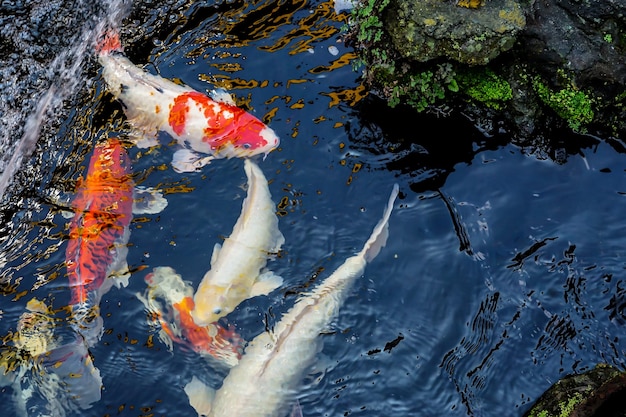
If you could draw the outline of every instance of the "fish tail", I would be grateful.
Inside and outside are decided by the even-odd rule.
[[[99,56],[103,56],[111,54],[113,52],[122,52],[123,49],[119,35],[119,32],[113,29],[108,29],[104,34],[96,46],[96,51]]]
[[[392,211],[394,202],[397,197],[399,192],[399,188],[397,184],[395,184],[389,199],[383,216],[374,229],[371,235],[360,254],[368,263],[376,257],[380,251],[386,244],[388,236],[388,221]]]
[[[103,333],[104,327],[104,322],[100,314],[100,310],[98,304],[93,301],[95,300],[88,300],[85,302],[77,304],[71,306],[72,310],[72,323],[77,333],[80,334],[89,346],[94,346],[100,339]]]
[[[89,409],[93,404],[101,399],[102,383],[102,379],[99,371],[95,366],[89,353],[87,342],[81,337],[77,335],[75,339],[43,355],[44,359],[44,365],[48,371],[55,374],[58,380],[59,386],[58,395],[79,409]]]

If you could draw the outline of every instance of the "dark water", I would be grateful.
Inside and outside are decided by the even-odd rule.
[[[391,218],[389,243],[358,282],[325,339],[323,355],[331,365],[321,382],[304,386],[300,400],[304,416],[474,416],[521,415],[546,388],[567,373],[586,371],[602,361],[624,369],[626,306],[625,256],[626,156],[620,138],[606,140],[561,134],[543,140],[554,145],[545,154],[507,143],[506,134],[486,138],[462,117],[440,118],[390,110],[363,92],[358,73],[351,69],[352,50],[341,41],[342,19],[328,2],[235,2],[189,6],[182,21],[173,22],[152,41],[126,47],[132,60],[165,77],[178,79],[203,92],[216,86],[228,88],[240,104],[270,124],[282,139],[281,147],[260,164],[281,213],[280,228],[285,236],[284,254],[269,265],[286,283],[270,296],[248,300],[227,318],[249,340],[294,304],[296,292],[312,281],[323,279],[347,257],[359,250],[379,218],[393,184],[400,183],[401,197]],[[144,276],[155,266],[171,266],[196,287],[209,265],[213,245],[230,232],[240,210],[245,179],[241,160],[218,160],[197,173],[179,175],[170,168],[173,147],[161,146],[151,152],[130,148],[137,183],[161,189],[170,203],[161,214],[137,216],[132,224],[128,262],[134,272],[128,288],[107,292],[101,304],[106,333],[91,352],[105,384],[101,401],[77,416],[194,416],[182,388],[194,375],[217,384],[224,373],[196,354],[177,345],[172,353],[159,341],[136,294],[145,290]],[[64,123],[48,155],[41,189],[24,196],[6,228],[11,233],[0,254],[2,292],[0,329],[3,335],[13,331],[27,301],[36,296],[59,309],[70,300],[63,263],[68,220],[59,211],[71,199],[76,179],[84,172],[94,141],[112,132],[127,133],[119,107],[106,93],[98,75],[82,103]],[[1,390],[3,415],[14,415],[11,387]]]

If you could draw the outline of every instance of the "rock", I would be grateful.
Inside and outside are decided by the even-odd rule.
[[[528,16],[526,29],[520,39],[520,48],[529,61],[536,62],[538,68],[547,74],[553,74],[559,69],[565,69],[575,74],[579,85],[600,84],[624,84],[626,80],[626,61],[624,57],[626,42],[626,3],[622,0],[608,0],[599,2],[586,0],[563,0],[561,1],[537,1],[533,7],[533,12]]]
[[[515,140],[523,142],[540,135],[548,137],[550,131],[564,129],[583,134],[590,133],[601,137],[622,136],[626,130],[626,0],[595,2],[588,0],[408,0],[361,0],[352,12],[350,37],[361,60],[365,64],[364,81],[371,91],[386,99],[390,105],[407,104],[419,111],[436,111],[437,107],[453,108],[463,114],[472,114],[478,121],[494,117],[507,120],[507,126]]]
[[[569,375],[558,381],[544,393],[524,415],[524,417],[618,417],[626,415],[626,373],[604,364],[599,364],[593,369],[580,375]]]
[[[446,1],[436,0],[427,0],[405,1],[396,0],[389,5],[384,21],[396,49],[404,58],[422,62],[442,57],[470,65],[486,64],[502,52],[513,48],[517,34],[526,26],[525,10],[517,0],[489,0],[481,7],[473,9],[457,6]]]

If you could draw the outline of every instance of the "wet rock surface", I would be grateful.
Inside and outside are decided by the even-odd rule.
[[[546,391],[524,415],[524,417],[554,416],[563,417],[618,417],[626,415],[626,374],[608,365],[600,364],[590,371],[577,375],[569,375],[561,379]]]
[[[527,26],[520,39],[520,47],[527,55],[528,61],[536,61],[537,67],[547,73],[555,73],[557,69],[562,68],[572,71],[576,74],[578,82],[584,85],[595,85],[624,84],[626,80],[626,62],[624,55],[626,44],[626,5],[624,1],[610,0],[600,2],[568,0],[564,1],[537,1],[528,16]]]
[[[12,152],[19,152],[27,158],[41,152],[33,152],[37,146],[45,147],[44,141],[37,140],[39,128],[43,136],[49,138],[56,133],[63,115],[68,113],[62,106],[63,100],[71,99],[81,83],[86,43],[78,47],[83,41],[84,30],[97,25],[104,8],[90,2],[70,1],[3,1],[0,5],[0,24],[3,28],[0,34],[0,87],[2,91],[0,98],[0,173],[5,173]],[[41,161],[37,158],[22,164],[13,181],[13,188],[23,189],[37,179]],[[40,108],[42,124],[32,121],[28,123],[29,117],[36,118],[38,103],[44,99],[49,104]],[[29,132],[34,137],[23,141],[23,147],[17,149],[16,144]],[[49,96],[43,99],[47,91]]]
[[[517,33],[525,27],[525,15],[522,4],[514,0],[493,0],[476,10],[463,7],[450,7],[450,3],[439,0],[426,0],[417,2],[403,1],[396,1],[391,4],[385,20],[395,47],[403,57],[421,62],[443,57],[467,64],[486,64],[502,52],[511,48],[515,42]]]

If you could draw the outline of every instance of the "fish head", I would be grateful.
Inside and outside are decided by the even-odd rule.
[[[229,297],[227,296],[228,288],[219,286],[214,286],[211,291],[208,291],[202,299],[194,298],[195,304],[194,310],[191,313],[193,319],[198,326],[205,326],[216,322],[221,318],[233,311],[233,308],[228,301]]]
[[[271,128],[250,113],[229,102],[216,101],[197,91],[189,91],[175,97],[174,101],[169,113],[168,122],[172,130],[176,135],[183,136],[190,141],[191,147],[194,148],[192,137],[198,132],[198,128],[202,129],[202,136],[201,141],[210,146],[211,153],[217,157],[249,157],[260,154],[267,154],[279,145],[279,138]]]
[[[250,157],[261,154],[266,155],[279,146],[280,140],[274,131],[264,123],[249,113],[247,112],[241,112],[233,130],[229,135],[227,139],[234,155],[238,157]]]

